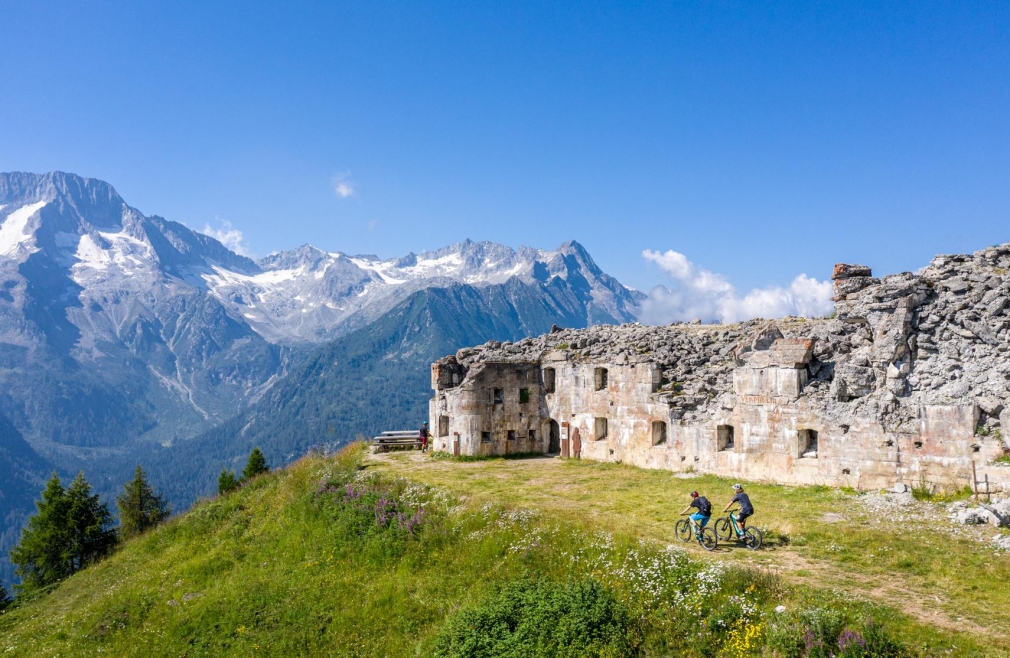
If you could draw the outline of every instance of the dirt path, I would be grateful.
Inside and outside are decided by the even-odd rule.
[[[928,560],[944,559],[928,553],[918,554],[914,542],[876,530],[874,517],[850,498],[827,488],[801,488],[754,484],[746,486],[754,497],[776,512],[763,518],[775,517],[768,547],[758,552],[727,544],[711,555],[692,543],[680,545],[698,555],[776,572],[789,584],[836,590],[898,609],[930,625],[948,630],[1000,638],[1008,641],[1010,594],[989,595],[989,602],[977,601],[959,585],[953,592],[931,581],[931,569],[924,567],[925,575],[892,571],[872,561],[867,569],[865,553],[896,554],[910,549],[912,558],[928,565]],[[688,476],[609,465],[576,463],[549,457],[465,462],[434,460],[417,452],[373,455],[369,462],[373,467],[442,488],[473,499],[556,512],[609,531],[626,532],[658,543],[675,543],[672,526],[690,488],[708,491],[729,485],[717,478]],[[839,558],[823,559],[817,554],[834,549],[837,542],[843,545]],[[789,540],[811,537],[804,546],[793,546]],[[721,497],[709,494],[718,512],[722,509]]]

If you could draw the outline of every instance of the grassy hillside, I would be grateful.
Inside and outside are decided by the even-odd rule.
[[[5,656],[186,655],[476,656],[480,655],[737,656],[998,655],[987,639],[949,632],[893,609],[823,588],[791,585],[772,571],[667,546],[664,516],[681,503],[680,491],[661,491],[653,504],[648,472],[557,460],[497,461],[464,464],[415,455],[366,460],[359,445],[332,457],[309,457],[222,498],[200,502],[192,511],[123,546],[113,557],[72,577],[54,590],[0,615],[0,654]],[[829,494],[813,490],[815,505]]]

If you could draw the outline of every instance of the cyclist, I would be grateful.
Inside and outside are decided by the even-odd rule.
[[[712,507],[710,502],[696,491],[692,491],[690,495],[693,501],[681,512],[681,515],[688,514],[693,507],[698,511],[690,515],[690,519],[702,528],[706,526],[711,517]]]
[[[725,514],[735,504],[739,504],[741,510],[737,515],[737,520],[742,534],[746,529],[746,519],[754,514],[754,509],[747,493],[745,493],[741,484],[737,483],[732,486],[735,494],[730,502],[723,511]]]

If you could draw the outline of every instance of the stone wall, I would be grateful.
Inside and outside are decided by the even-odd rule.
[[[732,325],[614,326],[556,331],[515,344],[488,343],[441,360],[432,366],[431,422],[436,448],[467,456],[550,451],[602,461],[619,461],[644,467],[695,471],[742,479],[873,488],[927,483],[946,488],[966,486],[974,470],[997,488],[1010,488],[1010,469],[997,467],[992,460],[1006,453],[1010,416],[1002,407],[1010,394],[1010,325],[1002,318],[1010,285],[1004,275],[1010,256],[1010,246],[969,256],[938,257],[921,275],[901,274],[879,280],[864,266],[838,265],[834,273],[837,317],[814,320],[795,318]]]

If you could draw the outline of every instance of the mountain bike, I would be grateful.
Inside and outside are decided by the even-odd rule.
[[[734,509],[727,517],[723,517],[716,520],[714,525],[716,537],[726,542],[734,538],[738,541],[742,542],[749,550],[757,550],[763,545],[763,534],[759,528],[748,527],[742,532]]]
[[[716,534],[712,529],[707,527],[703,528],[692,519],[688,517],[677,522],[675,526],[675,534],[678,539],[685,542],[690,541],[693,536],[705,550],[712,551],[716,549],[718,542]]]

